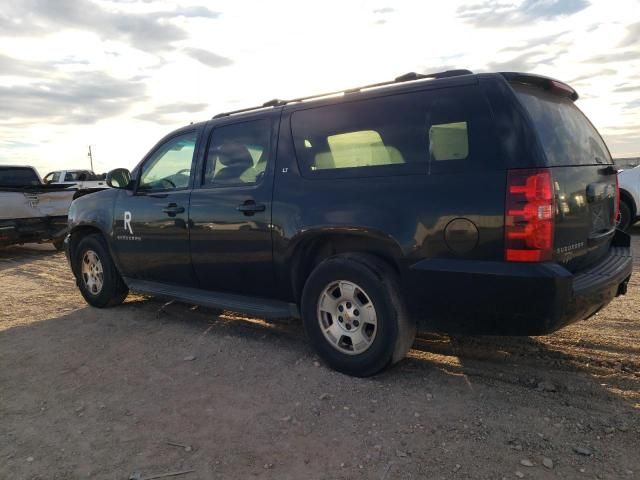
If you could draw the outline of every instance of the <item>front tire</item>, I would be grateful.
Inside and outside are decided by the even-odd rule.
[[[355,253],[336,256],[323,261],[311,274],[304,287],[302,298],[302,313],[306,333],[319,356],[333,369],[352,376],[365,377],[373,375],[405,357],[415,338],[416,326],[408,317],[400,292],[397,274],[387,263],[372,255]]]
[[[128,290],[115,266],[102,237],[98,234],[91,234],[81,239],[74,253],[74,271],[79,289],[86,302],[94,307],[103,308],[121,304],[128,294]]]

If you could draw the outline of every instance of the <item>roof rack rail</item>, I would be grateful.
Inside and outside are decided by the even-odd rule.
[[[438,79],[447,78],[464,75],[470,75],[474,72],[464,69],[457,69],[434,73],[424,74],[420,74],[413,71],[397,77],[393,80],[375,83],[353,88],[338,90],[330,92],[295,98],[287,100],[273,99],[258,106],[220,113],[211,118],[215,119],[241,113],[282,106],[292,103],[302,102],[307,100],[332,96],[340,94],[347,94],[359,92],[363,90],[391,85],[404,82],[427,79]]]

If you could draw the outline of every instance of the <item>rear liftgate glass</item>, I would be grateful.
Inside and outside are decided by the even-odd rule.
[[[532,121],[533,130],[544,152],[545,159],[544,168],[533,170],[512,170],[508,172],[505,218],[505,260],[524,262],[557,261],[574,273],[595,263],[607,253],[614,230],[617,213],[616,172],[607,148],[597,131],[573,102],[579,97],[572,88],[560,82],[545,78],[518,74],[514,76],[507,74],[517,96]]]

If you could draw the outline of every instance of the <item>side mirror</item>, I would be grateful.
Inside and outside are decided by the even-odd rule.
[[[124,168],[118,168],[108,172],[106,176],[106,182],[109,187],[120,189],[128,189],[130,185],[131,181],[131,175],[130,171]]]

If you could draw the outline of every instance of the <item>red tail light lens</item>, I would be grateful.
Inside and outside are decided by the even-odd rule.
[[[507,176],[507,188],[505,212],[505,257],[506,261],[523,262],[537,262],[551,260],[553,248],[554,220],[553,190],[551,172],[547,169],[536,169],[534,170],[509,170]]]

